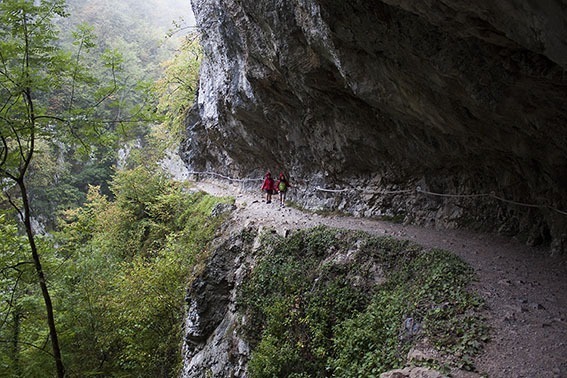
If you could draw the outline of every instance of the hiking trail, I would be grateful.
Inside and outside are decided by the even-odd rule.
[[[232,216],[236,227],[255,226],[267,229],[272,228],[283,235],[292,230],[323,225],[335,228],[355,230],[412,241],[425,247],[446,249],[453,252],[474,268],[477,278],[472,287],[484,298],[486,305],[485,315],[491,330],[491,340],[475,364],[479,372],[492,377],[567,378],[567,258],[563,256],[550,256],[548,250],[529,247],[509,238],[460,230],[437,230],[370,219],[347,216],[310,214],[290,207],[280,207],[277,200],[267,205],[262,192],[253,193],[241,191],[239,186],[220,182],[200,181],[193,184],[199,189],[216,196],[234,196],[236,208]],[[293,200],[293,188],[287,198]]]

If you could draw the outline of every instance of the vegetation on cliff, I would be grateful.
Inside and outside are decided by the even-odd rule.
[[[249,366],[250,377],[377,377],[382,372],[405,365],[408,352],[418,343],[426,343],[444,357],[436,361],[422,361],[421,364],[433,364],[438,367],[473,369],[470,358],[479,352],[488,332],[480,314],[482,302],[467,289],[473,275],[471,269],[453,255],[441,250],[426,250],[414,244],[360,233],[318,227],[307,231],[299,231],[286,238],[271,234],[265,235],[256,266],[240,291],[239,305],[245,315],[245,337],[251,344],[252,354]]]

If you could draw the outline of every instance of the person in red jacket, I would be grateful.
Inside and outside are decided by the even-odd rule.
[[[279,196],[280,206],[283,207],[285,206],[285,202],[287,190],[291,187],[288,180],[284,174],[283,172],[279,174],[279,178],[275,186],[277,191],[279,192]]]
[[[275,182],[273,178],[272,179],[271,174],[268,170],[264,178],[264,181],[261,188],[262,191],[265,191],[266,195],[266,203],[271,203],[272,196],[276,190],[275,186]]]

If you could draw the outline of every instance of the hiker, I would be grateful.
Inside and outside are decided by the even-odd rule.
[[[266,195],[266,202],[267,204],[271,203],[272,195],[274,194],[275,188],[275,184],[274,180],[271,176],[271,174],[268,170],[264,178],[264,181],[261,188],[262,191],[265,191]]]
[[[283,172],[279,174],[279,178],[276,184],[276,188],[279,192],[279,197],[280,205],[281,207],[285,207],[285,202],[287,190],[291,187],[288,180],[287,179]]]

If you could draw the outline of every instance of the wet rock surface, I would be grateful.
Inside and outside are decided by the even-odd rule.
[[[181,156],[193,171],[212,171],[240,178],[260,178],[266,169],[285,170],[304,192],[296,199],[306,207],[344,211],[361,216],[389,215],[416,224],[440,228],[470,228],[517,236],[530,245],[549,244],[556,253],[567,249],[567,106],[567,10],[561,0],[535,2],[524,0],[419,2],[403,0],[365,1],[312,0],[193,0],[205,55],[202,67],[198,101],[187,119],[188,134]],[[318,186],[339,191],[329,192],[312,190]]]
[[[234,331],[237,327],[239,319],[236,315],[235,306],[235,288],[241,280],[244,249],[242,239],[236,236],[229,237],[220,245],[216,246],[210,257],[206,262],[202,272],[197,277],[188,290],[184,330],[185,338],[183,344],[183,368],[181,377],[244,377],[245,365],[248,359],[248,345]]]

